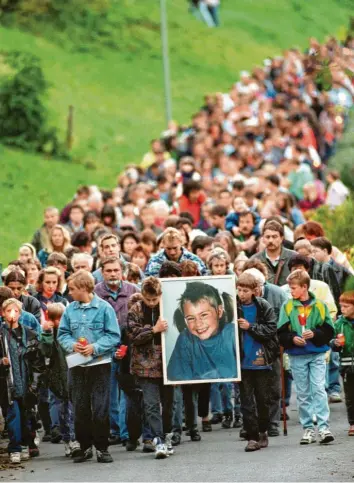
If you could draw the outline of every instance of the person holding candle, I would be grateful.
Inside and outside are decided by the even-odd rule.
[[[326,353],[329,349],[329,342],[333,338],[334,330],[333,323],[327,306],[315,297],[313,293],[309,292],[310,278],[306,270],[295,270],[287,278],[292,297],[289,301],[285,302],[281,308],[278,325],[278,334],[280,343],[288,353],[297,395],[300,422],[305,430],[300,444],[308,444],[316,442],[313,419],[313,413],[317,416],[320,444],[326,444],[335,439],[329,429],[329,407],[325,388],[326,378]]]
[[[335,325],[335,332],[336,338],[331,342],[332,349],[340,353],[340,358],[341,374],[343,378],[343,383],[345,395],[345,400],[349,425],[348,436],[354,436],[354,291],[348,291],[343,293],[339,299],[342,315],[337,321]]]

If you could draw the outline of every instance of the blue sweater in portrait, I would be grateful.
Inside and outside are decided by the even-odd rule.
[[[169,380],[174,381],[183,380],[222,379],[238,377],[238,370],[236,363],[235,323],[227,323],[222,330],[215,335],[206,340],[202,340],[190,333],[187,328],[182,331],[179,336],[167,367],[167,375]]]

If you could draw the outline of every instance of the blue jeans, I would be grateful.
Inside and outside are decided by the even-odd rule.
[[[51,419],[52,417],[52,412],[58,415],[59,428],[64,442],[74,441],[75,439],[74,427],[73,414],[72,403],[67,400],[62,400],[58,398],[50,390],[49,394],[50,408]]]
[[[340,394],[341,390],[340,381],[340,373],[339,369],[340,365],[340,360],[339,353],[331,351],[330,358],[329,362],[327,366],[326,377],[326,388],[329,395],[336,393]]]
[[[233,409],[232,404],[231,398],[232,390],[232,383],[212,383],[211,386],[210,398],[211,408],[211,412],[214,414],[232,414]]]
[[[175,432],[182,433],[183,425],[183,395],[182,391],[181,386],[175,386],[174,395],[173,411],[172,426],[173,427],[172,431]]]
[[[234,415],[235,419],[238,419],[242,417],[241,409],[240,390],[239,383],[233,383],[234,393]]]
[[[56,396],[51,392],[53,391],[48,390],[49,398],[49,410],[51,422],[51,430],[55,427],[59,427],[60,429],[60,424],[59,405],[57,404],[57,400]]]
[[[22,451],[22,446],[29,446],[33,441],[31,434],[32,428],[29,413],[18,400],[14,400],[12,405],[6,405],[6,419],[9,437],[8,450],[8,454]]]
[[[293,379],[296,389],[300,423],[301,423],[304,429],[310,428],[314,429],[313,419],[313,415],[317,416],[318,429],[321,430],[329,428],[329,409],[327,396],[325,388],[326,370],[325,353],[313,354],[295,356],[289,356]]]
[[[126,421],[126,397],[123,391],[119,386],[116,376],[120,371],[120,366],[118,362],[113,361],[111,371],[110,415],[110,422],[111,432],[112,436],[119,436],[123,440],[128,440],[129,436]]]

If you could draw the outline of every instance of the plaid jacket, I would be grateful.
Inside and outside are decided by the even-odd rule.
[[[159,306],[153,309],[149,308],[143,301],[139,301],[133,305],[128,314],[127,325],[127,331],[130,342],[131,356],[130,368],[131,374],[141,377],[150,378],[162,378],[162,360],[161,333],[154,334],[152,330],[159,317]]]
[[[146,268],[145,273],[146,276],[158,276],[161,266],[164,262],[169,260],[163,249],[151,258]],[[186,260],[190,260],[196,263],[199,271],[202,276],[207,274],[207,270],[205,265],[201,259],[197,256],[184,248],[182,248],[182,254],[177,263],[180,263]]]

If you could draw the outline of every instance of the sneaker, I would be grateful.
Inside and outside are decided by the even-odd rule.
[[[308,428],[306,429],[305,429],[304,433],[300,441],[301,446],[302,445],[314,443],[316,442],[316,437],[315,432],[312,428]]]
[[[233,419],[232,415],[225,415],[223,420],[222,423],[222,428],[226,429],[230,429],[232,424]]]
[[[42,442],[51,442],[51,433],[49,432],[45,432],[45,433],[42,438]]]
[[[37,431],[36,430],[35,435],[34,442],[36,446],[39,446],[40,442],[40,437]]]
[[[243,424],[243,422],[242,417],[235,417],[233,425],[233,428],[242,428]]]
[[[51,432],[51,443],[56,444],[60,443],[61,439],[62,441],[62,436],[60,431],[59,428],[56,427],[55,426]]]
[[[155,459],[164,459],[168,457],[167,447],[166,446],[161,440],[159,437],[155,437],[153,443],[154,441],[155,449]]]
[[[21,461],[26,461],[30,459],[30,457],[29,448],[27,447],[22,447],[21,456]]]
[[[197,428],[194,428],[190,430],[190,435],[191,441],[196,442],[202,441],[201,440],[201,436]]]
[[[223,415],[222,414],[214,413],[210,421],[210,425],[211,423],[212,425],[221,423],[223,419]]]
[[[354,436],[354,425],[350,425],[348,432],[348,436]]]
[[[146,453],[151,453],[155,452],[155,446],[152,440],[145,440],[143,443],[143,452]]]
[[[34,444],[33,445],[29,447],[29,454],[31,458],[37,457],[40,456],[40,452],[38,447]]]
[[[122,443],[122,441],[119,435],[111,435],[108,439],[108,444],[109,446],[114,445],[118,445]]]
[[[113,461],[113,459],[109,452],[106,450],[100,450],[96,449],[96,452],[97,462],[102,463],[112,463]]]
[[[329,395],[329,402],[332,403],[338,403],[342,402],[342,398],[341,398],[340,394],[336,393],[333,393]]]
[[[138,441],[132,441],[128,440],[125,447],[126,447],[126,451],[132,452],[130,451],[135,451],[138,445]]]
[[[250,440],[245,448],[245,452],[251,452],[256,451],[261,449],[259,442],[252,440]]]
[[[264,433],[260,433],[259,438],[260,436],[259,443],[259,444],[261,448],[265,448],[268,447],[269,442],[267,433],[266,432]]]
[[[71,452],[71,456],[73,456],[74,453],[81,449],[80,444],[79,442],[75,440],[76,441],[70,441],[69,444]]]
[[[181,441],[181,434],[177,432],[174,432],[172,438],[172,444],[173,446],[177,446],[180,445]]]
[[[92,459],[93,455],[92,447],[90,447],[85,450],[80,449],[72,452],[73,462],[76,463],[80,463],[90,459]]]
[[[169,456],[174,454],[174,450],[172,441],[173,433],[167,433],[165,437],[165,442],[167,449],[167,453]]]
[[[320,444],[327,444],[333,441],[334,441],[334,437],[330,431],[328,430],[330,429],[323,429],[325,430],[320,430],[319,433],[320,440],[319,441]]]
[[[70,457],[71,455],[71,453],[70,442],[64,442],[64,451],[65,457]]]
[[[10,462],[13,464],[20,464],[21,462],[21,453],[19,452],[12,452],[14,453],[10,453],[9,456]]]
[[[212,426],[210,421],[202,421],[202,428],[203,432],[211,432],[212,430]]]
[[[274,426],[275,427],[270,427],[267,432],[269,437],[276,437],[280,435],[279,429],[278,428]]]

